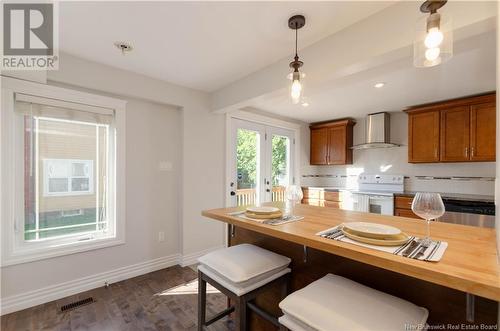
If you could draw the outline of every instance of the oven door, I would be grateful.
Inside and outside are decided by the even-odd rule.
[[[394,211],[394,200],[393,196],[373,195],[372,194],[369,198],[369,212],[372,213],[380,214],[385,215],[393,215]]]

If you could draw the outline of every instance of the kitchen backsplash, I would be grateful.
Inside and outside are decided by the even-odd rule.
[[[495,181],[495,177],[444,177],[422,176],[405,176],[405,191],[412,191],[440,192],[451,193],[460,193],[484,195],[494,195]],[[301,184],[305,186],[334,187],[356,189],[357,175],[302,175]]]

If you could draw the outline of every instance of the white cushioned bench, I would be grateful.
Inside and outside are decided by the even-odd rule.
[[[340,276],[329,274],[324,277],[297,291],[286,297],[279,305],[284,314],[279,320],[281,325],[292,331],[360,331],[364,330],[368,331],[411,330],[420,330],[424,328],[428,315],[428,310],[402,299],[371,288]]]
[[[198,259],[200,265],[198,266],[199,292],[198,330],[202,330],[207,326],[235,310],[237,317],[236,325],[238,330],[245,330],[247,326],[247,307],[279,327],[278,320],[260,309],[252,302],[258,294],[272,284],[282,282],[282,298],[287,295],[288,274],[291,270],[287,267],[292,259],[249,244],[242,244],[218,250],[207,254]],[[235,306],[227,309],[208,321],[205,320],[206,297],[206,286],[207,282],[218,289],[236,302]]]

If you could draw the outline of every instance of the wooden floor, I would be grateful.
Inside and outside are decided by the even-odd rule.
[[[102,331],[115,330],[120,331],[131,330],[196,330],[197,318],[197,273],[189,267],[175,266],[113,284],[106,288],[99,288],[79,294],[10,314],[1,317],[1,331],[40,330],[91,330]],[[224,309],[226,305],[226,297],[214,289],[209,287],[207,297],[207,318]],[[61,314],[59,310],[62,305],[88,297],[92,296],[97,302]],[[217,331],[234,330],[234,324],[226,317],[210,326],[209,330]]]

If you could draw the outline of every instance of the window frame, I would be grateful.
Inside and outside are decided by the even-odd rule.
[[[55,86],[25,81],[8,77],[1,77],[2,107],[0,111],[0,175],[1,198],[0,203],[0,235],[2,239],[1,266],[7,266],[113,246],[125,243],[125,117],[126,101]],[[115,208],[109,208],[110,226],[114,227],[113,236],[90,235],[83,233],[56,238],[49,238],[33,242],[24,240],[24,169],[16,169],[16,163],[23,150],[24,143],[16,130],[16,117],[14,113],[15,93],[21,93],[39,97],[65,101],[79,104],[111,109],[115,110],[114,134],[110,134],[115,150],[109,161],[114,170],[114,176],[108,180],[110,187],[114,188],[113,193],[109,197],[109,204]],[[20,218],[20,209],[22,213]]]

